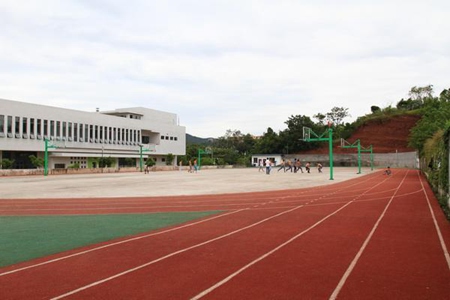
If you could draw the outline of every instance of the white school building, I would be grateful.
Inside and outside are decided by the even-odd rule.
[[[14,160],[13,169],[24,169],[33,168],[29,159],[30,154],[44,159],[45,147],[45,140],[47,140],[48,164],[49,169],[67,168],[76,163],[81,168],[93,168],[98,167],[98,159],[102,157],[111,157],[114,162],[112,167],[119,168],[132,160],[137,168],[140,164],[141,152],[144,159],[151,157],[156,161],[156,165],[166,165],[166,156],[172,154],[175,158],[172,165],[176,165],[178,155],[185,155],[186,147],[186,130],[184,126],[179,126],[177,114],[140,107],[128,108],[122,108],[111,111],[88,112],[8,100],[0,99],[0,160],[5,159]]]

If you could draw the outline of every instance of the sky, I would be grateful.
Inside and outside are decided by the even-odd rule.
[[[286,0],[126,0],[44,0],[34,1],[0,0],[0,98],[92,112],[98,108],[102,111],[133,107],[145,107],[177,114],[187,133],[203,138],[224,136],[227,130],[239,130],[242,134],[262,135],[269,127],[278,132],[287,128],[285,123],[291,116],[304,115],[311,117],[319,112],[325,114],[335,107],[347,108],[350,115],[344,122],[350,122],[371,112],[371,106],[388,107],[407,97],[411,87],[433,85],[436,97],[444,89],[450,88],[450,22],[448,18],[450,1],[382,0],[370,1]]]

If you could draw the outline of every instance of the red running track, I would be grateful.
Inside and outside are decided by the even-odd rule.
[[[227,210],[223,214],[152,232],[53,255],[0,269],[1,299],[450,299],[450,227],[428,185],[417,170],[395,170],[393,176],[385,176],[378,172],[337,184],[298,190],[227,195],[207,195],[203,196],[113,199],[30,200],[0,201],[0,215],[107,213],[204,210]]]

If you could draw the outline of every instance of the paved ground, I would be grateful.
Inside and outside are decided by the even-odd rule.
[[[311,173],[305,173],[277,172],[277,168],[273,169],[270,175],[260,172],[257,168],[237,169],[224,169],[202,170],[197,173],[190,173],[183,171],[152,172],[148,174],[138,172],[134,173],[117,173],[82,175],[29,176],[5,177],[0,178],[0,199],[39,198],[68,198],[154,196],[234,193],[260,191],[292,189],[331,184],[343,181],[370,173],[370,169],[363,169],[361,174],[357,174],[357,167],[347,168],[334,168],[333,175],[334,180],[330,180],[330,173],[328,168],[324,168],[323,173],[319,173],[314,168]]]

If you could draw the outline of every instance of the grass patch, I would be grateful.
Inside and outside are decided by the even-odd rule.
[[[14,264],[36,258],[118,238],[150,231],[218,213],[220,211],[208,211],[206,212],[187,212],[165,213],[139,214],[93,215],[41,216],[0,216],[0,267]]]

